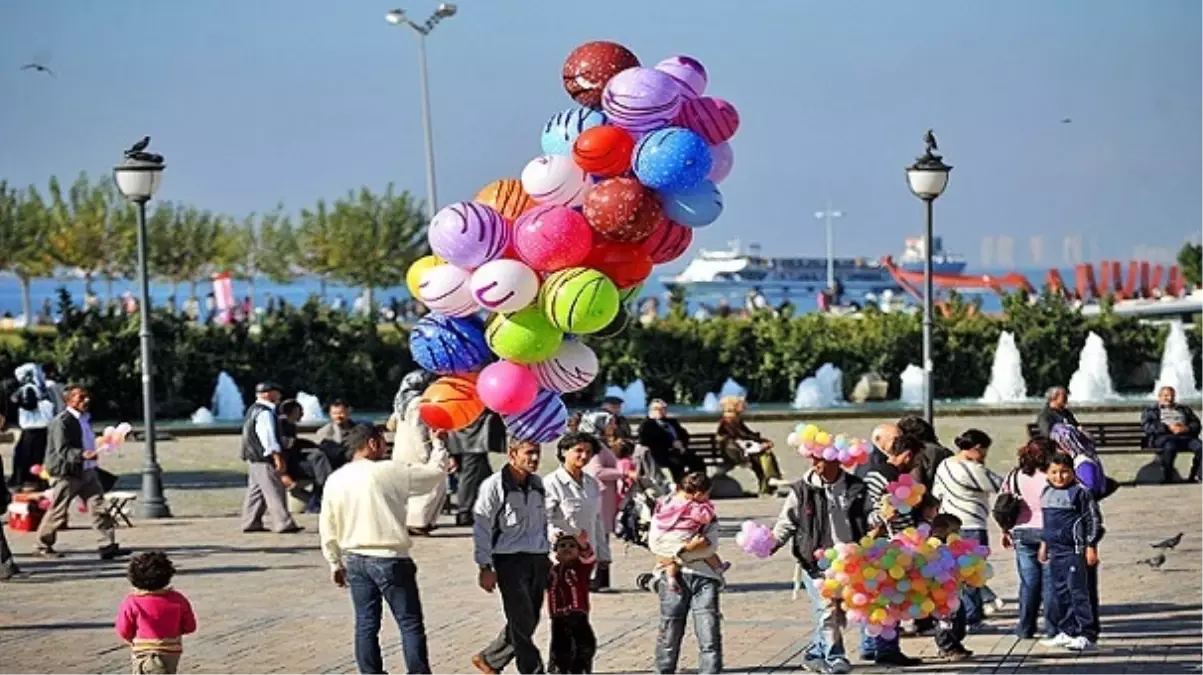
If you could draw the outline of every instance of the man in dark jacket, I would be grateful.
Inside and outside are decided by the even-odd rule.
[[[1188,479],[1193,482],[1200,480],[1200,460],[1203,453],[1203,444],[1200,440],[1200,420],[1190,408],[1176,403],[1176,393],[1173,387],[1165,386],[1159,390],[1157,404],[1146,409],[1142,416],[1142,427],[1148,439],[1148,447],[1157,448],[1163,471],[1163,482],[1169,483],[1174,477],[1174,464],[1179,451],[1191,451],[1193,456]]]
[[[916,437],[922,441],[924,445],[923,450],[917,454],[912,463],[911,470],[915,479],[922,481],[928,493],[932,491],[937,467],[946,459],[955,453],[941,445],[931,424],[921,417],[908,416],[898,421],[898,429],[901,435]]]
[[[1047,404],[1035,420],[1040,433],[1045,438],[1049,438],[1052,427],[1058,424],[1065,424],[1075,427],[1080,426],[1068,404],[1068,394],[1066,388],[1057,386],[1049,389],[1047,393]]]
[[[500,415],[486,410],[478,419],[464,429],[447,434],[445,443],[455,465],[458,476],[458,484],[456,492],[456,525],[473,526],[473,508],[482,483],[493,473],[488,456],[489,452],[506,453],[506,427]]]
[[[61,554],[53,549],[58,531],[67,525],[68,509],[71,502],[77,496],[85,501],[99,540],[98,553],[101,559],[107,560],[128,554],[115,543],[115,526],[104,507],[103,500],[104,489],[97,471],[97,453],[89,416],[90,396],[84,388],[71,384],[65,389],[66,409],[54,417],[48,428],[48,444],[44,466],[52,479],[51,505],[38,530],[37,554],[44,558],[61,558]]]

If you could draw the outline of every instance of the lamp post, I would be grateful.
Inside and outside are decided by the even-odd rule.
[[[911,192],[925,202],[926,220],[924,239],[924,304],[922,325],[923,331],[924,389],[924,415],[929,424],[934,422],[933,388],[932,383],[933,356],[932,352],[933,286],[932,278],[933,202],[945,191],[952,166],[946,165],[936,152],[938,145],[932,130],[928,130],[924,137],[926,152],[905,170]]]
[[[835,285],[834,266],[833,219],[843,217],[843,212],[832,209],[830,202],[828,202],[825,210],[814,212],[815,219],[825,219],[826,237],[827,271],[827,285],[829,289],[834,289]]]
[[[454,15],[457,11],[457,5],[450,3],[441,3],[428,19],[424,23],[418,24],[409,19],[403,9],[395,9],[388,12],[385,17],[387,22],[393,25],[406,25],[415,31],[418,37],[419,53],[420,89],[425,146],[427,195],[427,211],[432,219],[437,210],[437,197],[432,125],[429,99],[426,48],[426,38],[439,22]]]
[[[141,374],[142,379],[144,451],[142,474],[142,494],[140,500],[140,512],[143,518],[161,518],[172,517],[162,489],[162,470],[157,460],[154,409],[152,338],[150,330],[150,304],[147,252],[146,206],[159,188],[165,166],[162,156],[147,152],[148,136],[126,151],[122,163],[114,167],[114,179],[122,195],[137,206],[137,243],[140,298],[139,302],[140,318]]]

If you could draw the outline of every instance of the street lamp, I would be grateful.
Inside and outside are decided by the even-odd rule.
[[[924,415],[929,424],[934,423],[934,413],[932,375],[933,363],[932,359],[933,269],[932,249],[933,233],[933,202],[945,191],[952,166],[946,165],[936,152],[938,145],[933,131],[929,129],[924,137],[926,146],[925,153],[906,169],[907,181],[912,193],[926,203],[926,225],[924,239],[924,310],[922,323],[923,333],[924,387]]]
[[[425,144],[427,194],[427,208],[429,216],[433,218],[437,209],[437,196],[431,115],[429,99],[426,49],[426,38],[439,22],[456,14],[457,6],[451,3],[441,3],[428,19],[423,23],[419,24],[410,20],[403,9],[395,9],[388,12],[385,17],[387,22],[393,25],[406,25],[415,31],[418,37],[419,51],[420,88]]]
[[[145,152],[150,139],[145,137],[125,152],[123,161],[114,168],[114,178],[119,190],[125,198],[137,205],[137,243],[140,297],[139,306],[140,314],[141,371],[143,394],[143,415],[144,453],[142,473],[142,494],[140,500],[140,514],[146,518],[164,518],[172,516],[162,489],[162,470],[157,460],[154,409],[152,338],[150,330],[150,303],[147,253],[146,205],[158,190],[165,166],[162,155]]]
[[[844,214],[840,211],[832,209],[830,202],[828,202],[825,210],[814,212],[815,218],[825,220],[826,232],[827,266],[827,285],[830,290],[835,288],[834,265],[833,219],[842,217]]]

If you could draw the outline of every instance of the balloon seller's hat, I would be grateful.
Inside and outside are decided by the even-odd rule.
[[[272,392],[281,392],[281,387],[273,381],[264,381],[257,384],[254,391],[258,394]]]
[[[624,403],[624,399],[614,396],[607,396],[603,398],[603,404],[616,404],[620,405]]]

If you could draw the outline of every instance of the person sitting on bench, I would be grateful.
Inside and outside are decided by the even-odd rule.
[[[1190,408],[1176,403],[1176,392],[1173,387],[1165,386],[1158,391],[1158,404],[1146,408],[1142,417],[1142,427],[1148,438],[1147,445],[1158,451],[1163,471],[1163,484],[1173,481],[1175,473],[1174,464],[1179,451],[1189,451],[1193,453],[1188,480],[1192,482],[1200,481],[1200,460],[1203,453],[1203,444],[1200,440],[1200,420]]]
[[[279,428],[288,477],[293,481],[306,480],[312,481],[312,493],[306,509],[307,513],[316,513],[320,511],[323,489],[327,479],[334,470],[333,464],[322,447],[310,440],[298,437],[297,425],[303,414],[303,409],[299,402],[293,399],[282,401],[279,407]]]

